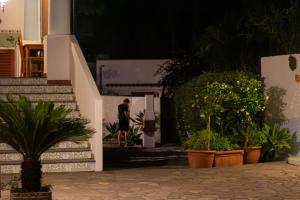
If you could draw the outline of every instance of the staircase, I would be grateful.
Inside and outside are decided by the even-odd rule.
[[[34,104],[41,100],[51,101],[54,102],[56,106],[62,105],[75,110],[69,115],[74,116],[80,116],[74,94],[71,85],[47,85],[47,78],[0,78],[0,98],[6,99],[7,94],[17,99],[20,96],[25,96]],[[90,171],[94,171],[94,158],[89,143],[86,141],[79,144],[68,142],[60,143],[42,155],[43,172],[69,172]],[[9,146],[1,142],[0,147],[0,156],[1,174],[12,174],[20,172],[20,164],[23,157],[15,151]]]

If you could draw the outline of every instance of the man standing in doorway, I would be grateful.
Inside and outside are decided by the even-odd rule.
[[[129,103],[130,103],[129,99],[124,99],[123,102],[123,104],[120,104],[118,107],[119,127],[118,140],[118,143],[121,147],[121,138],[123,134],[125,138],[125,147],[127,147],[128,143],[127,138],[130,126],[129,125],[130,120],[132,120],[134,123],[135,121],[134,119],[130,117],[129,108]]]

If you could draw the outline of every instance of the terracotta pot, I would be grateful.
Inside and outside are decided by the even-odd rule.
[[[230,166],[243,165],[243,158],[244,150],[232,150],[230,151],[217,151],[215,154],[215,167],[226,167]]]
[[[37,192],[27,193],[15,192],[11,192],[10,199],[11,200],[52,200],[52,192]]]
[[[244,149],[244,163],[247,164],[251,164],[258,163],[259,160],[261,155],[261,148],[263,147],[259,146],[254,146],[256,147],[246,147],[242,148]]]
[[[205,151],[191,150],[187,150],[188,159],[190,167],[193,168],[212,168],[213,166],[215,154],[216,151]]]

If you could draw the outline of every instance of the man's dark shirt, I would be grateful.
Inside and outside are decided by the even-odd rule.
[[[128,112],[128,106],[127,106],[124,104],[120,104],[118,107],[118,111],[119,121],[122,122],[120,121],[125,122],[125,121],[127,122],[130,120],[126,117],[125,112]]]

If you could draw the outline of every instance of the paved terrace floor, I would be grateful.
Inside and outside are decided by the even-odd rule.
[[[253,200],[257,199],[266,200],[293,200],[300,199],[300,167],[293,166],[282,162],[261,164],[219,169],[199,169],[195,170],[189,169],[179,156],[180,163],[164,161],[160,160],[157,166],[144,167],[134,166],[126,169],[117,167],[114,163],[114,168],[107,168],[105,172],[97,173],[48,174],[44,175],[44,183],[53,185],[53,195],[55,200],[158,200],[234,200]],[[177,156],[169,156],[168,160],[172,159]],[[5,196],[9,195],[6,192]]]

